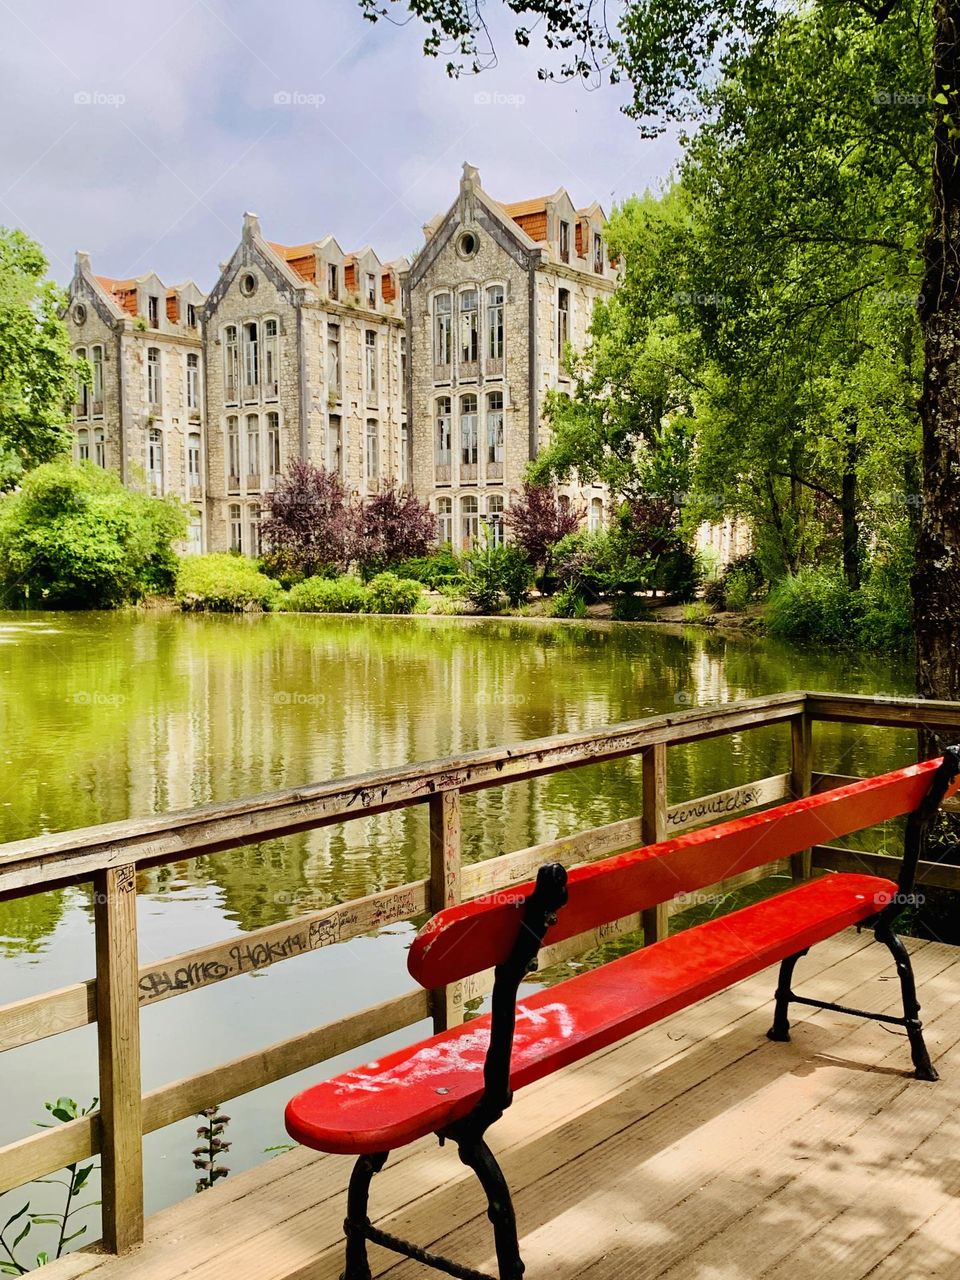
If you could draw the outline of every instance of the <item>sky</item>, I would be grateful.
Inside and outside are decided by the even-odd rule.
[[[266,239],[296,244],[333,234],[347,253],[370,243],[383,261],[408,254],[422,242],[422,223],[453,202],[464,160],[478,166],[486,192],[508,202],[567,188],[578,208],[598,199],[608,212],[615,201],[663,182],[679,154],[671,137],[645,141],[621,111],[624,89],[539,82],[542,47],[517,48],[508,16],[494,0],[486,7],[499,58],[495,69],[451,82],[441,62],[422,55],[422,26],[365,22],[355,0],[124,0],[3,0],[5,34],[0,61],[0,224],[21,227],[44,246],[54,279],[69,281],[76,248],[90,252],[96,273],[123,278],[155,270],[168,286],[190,278],[208,290],[239,239],[244,210],[259,214]]]

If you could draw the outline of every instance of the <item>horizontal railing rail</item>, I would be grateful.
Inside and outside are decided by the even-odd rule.
[[[812,725],[819,721],[960,732],[960,704],[794,691],[493,749],[177,812],[44,835],[0,846],[0,899],[93,881],[97,971],[91,978],[0,1007],[0,1052],[97,1023],[101,1108],[88,1116],[0,1147],[0,1192],[99,1153],[102,1161],[104,1247],[121,1253],[143,1238],[142,1135],[315,1065],[432,1016],[437,1029],[462,1021],[466,1004],[489,992],[493,975],[483,973],[438,993],[414,990],[144,1093],[141,1085],[139,1023],[142,1008],[422,916],[468,897],[500,890],[530,878],[545,860],[569,866],[853,780],[849,775],[813,772]],[[323,910],[317,910],[145,965],[139,964],[134,912],[137,870],[425,804],[429,813],[429,876]],[[639,757],[643,778],[636,812],[618,821],[469,864],[462,861],[461,798],[466,794],[630,757]],[[789,726],[790,770],[669,805],[667,801],[668,748],[771,725]],[[803,879],[815,870],[865,869],[892,876],[898,860],[887,855],[822,846],[712,886],[718,902],[724,895],[775,873]],[[671,915],[690,905],[681,899],[544,949],[541,964],[555,963],[642,928],[645,944],[666,935]],[[918,883],[960,889],[960,868],[922,862]]]

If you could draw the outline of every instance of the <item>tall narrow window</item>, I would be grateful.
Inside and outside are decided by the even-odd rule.
[[[253,557],[260,556],[260,539],[261,509],[259,504],[255,503],[248,507],[248,554]]]
[[[276,399],[278,392],[278,323],[276,319],[266,319],[263,324],[263,380],[266,399]]]
[[[236,326],[230,325],[225,328],[223,341],[224,361],[224,382],[225,398],[228,403],[236,403],[239,392],[239,363],[238,332]]]
[[[336,475],[341,475],[342,460],[342,421],[340,415],[331,414],[328,419],[327,438],[327,470]]]
[[[402,488],[408,486],[410,482],[409,451],[409,430],[406,421],[401,422],[400,449],[400,480]]]
[[[487,301],[487,326],[486,335],[487,357],[492,360],[502,360],[504,352],[504,291],[501,285],[495,285],[488,288],[486,293]]]
[[[434,300],[434,363],[438,366],[449,366],[452,358],[452,330],[451,295],[447,293],[437,294]]]
[[[340,329],[339,324],[328,324],[327,331],[327,363],[328,385],[329,394],[336,399],[340,399],[341,391]]]
[[[339,297],[339,276],[338,265],[334,263],[329,263],[327,269],[327,287],[328,297],[332,300],[337,300]]]
[[[376,307],[377,293],[376,276],[372,273],[365,273],[365,280],[366,300],[369,307]]]
[[[199,409],[200,398],[199,383],[199,355],[191,353],[187,355],[186,390],[186,401],[188,410],[195,411]]]
[[[557,343],[558,357],[562,359],[570,336],[569,322],[570,316],[570,295],[568,289],[559,289],[558,294],[558,304]]]
[[[239,503],[231,503],[229,507],[229,540],[230,550],[238,553],[242,552],[242,535],[241,508]]]
[[[201,438],[199,432],[191,432],[188,436],[187,461],[187,474],[188,484],[191,489],[195,489],[201,487]]]
[[[148,322],[151,327],[155,328],[159,327],[159,297],[152,295],[148,295]]]
[[[106,468],[105,432],[103,427],[96,427],[93,431],[93,459],[96,465],[104,469]]]
[[[442,497],[437,500],[437,539],[440,546],[452,543],[453,535],[452,499],[446,497]]]
[[[278,412],[269,412],[267,416],[267,474],[271,479],[275,479],[280,475],[281,469],[280,442],[280,421]]]
[[[436,405],[435,460],[437,466],[450,468],[451,460],[451,399],[445,396],[437,398]]]
[[[476,544],[479,534],[479,509],[477,496],[469,495],[461,498],[461,541],[463,550],[469,550]]]
[[[560,221],[559,226],[559,244],[561,262],[568,263],[570,258],[570,224],[566,221]]]
[[[602,499],[598,497],[591,498],[589,517],[589,528],[591,532],[599,531],[603,526],[603,504]]]
[[[501,392],[491,392],[486,396],[487,458],[488,464],[502,464],[504,456],[504,427],[503,396]]]
[[[149,428],[147,444],[147,470],[151,491],[156,495],[162,495],[164,491],[164,457],[163,434],[161,428]]]
[[[378,390],[377,383],[377,333],[373,330],[365,330],[365,386],[368,402],[375,404]]]
[[[161,384],[160,349],[151,346],[147,353],[147,379],[148,401],[151,406],[156,407],[161,404]]]
[[[189,303],[186,306],[186,323],[189,328],[197,328],[197,314],[195,304]]]
[[[493,545],[499,546],[504,544],[504,497],[500,494],[491,494],[487,500],[487,514],[486,523],[488,527]]]
[[[82,428],[77,431],[77,456],[79,461],[88,461],[90,458],[90,434],[88,428]]]
[[[460,296],[460,361],[464,364],[476,363],[478,356],[478,295],[476,289],[470,289],[463,292]]]
[[[478,407],[476,395],[468,394],[460,397],[460,428],[461,462],[463,466],[475,466],[478,460]]]
[[[243,325],[243,335],[244,385],[246,390],[252,390],[257,388],[260,380],[259,367],[259,353],[258,326],[256,322],[250,322]]]
[[[256,479],[260,477],[260,427],[258,414],[250,414],[246,416],[247,456],[247,476]]]
[[[407,344],[405,335],[401,334],[399,341],[399,361],[400,383],[400,391],[402,395],[406,386],[407,372]]]
[[[604,269],[604,250],[602,236],[598,233],[594,233],[593,239],[594,251],[594,271],[598,274],[602,274]]]
[[[85,418],[89,416],[90,386],[78,375],[77,379],[76,406],[76,418]],[[87,350],[84,346],[76,350],[77,359],[86,360],[87,356]]]
[[[92,412],[94,417],[101,417],[103,413],[103,346],[98,344],[91,347],[92,387]]]
[[[240,466],[240,444],[239,419],[236,415],[232,415],[227,418],[227,438],[228,476],[231,487],[239,486]]]
[[[365,462],[365,476],[367,481],[371,483],[376,482],[379,477],[379,426],[376,419],[368,419],[366,423]]]

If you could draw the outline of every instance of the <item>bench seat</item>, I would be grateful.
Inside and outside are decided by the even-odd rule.
[[[730,914],[716,918],[537,993],[519,1002],[509,1078],[513,1090],[550,1074],[802,950],[878,913],[898,889],[894,882],[867,874],[828,874]],[[291,1099],[286,1109],[286,1130],[299,1143],[325,1152],[361,1155],[390,1151],[439,1130],[470,1113],[483,1094],[483,1067],[490,1036],[490,1016],[486,1015],[308,1089]]]

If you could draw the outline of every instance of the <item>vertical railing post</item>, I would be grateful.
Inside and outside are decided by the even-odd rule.
[[[101,1144],[102,1224],[104,1248],[113,1253],[123,1253],[142,1242],[144,1225],[140,1045],[135,867],[127,865],[100,871],[94,876],[94,909],[96,944],[96,1007],[97,1011]]]
[[[460,790],[453,789],[432,796],[429,803],[430,847],[430,908],[433,913],[461,902],[461,878],[462,860]],[[435,1031],[441,1031],[463,1022],[462,991],[459,984],[452,984],[433,992],[433,1016]]]
[[[812,723],[808,713],[804,712],[790,719],[791,747],[790,789],[793,800],[810,794],[812,787]],[[795,882],[810,879],[812,872],[812,849],[806,849],[791,856],[791,874]]]
[[[667,823],[667,748],[665,743],[658,743],[642,749],[642,798],[641,833],[643,845],[653,844],[665,839]],[[668,903],[661,903],[642,912],[644,945],[649,945],[668,936]]]

